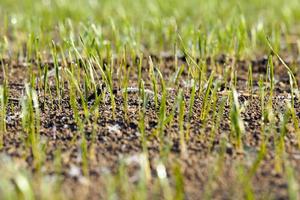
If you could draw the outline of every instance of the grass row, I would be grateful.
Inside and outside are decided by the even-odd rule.
[[[178,43],[178,35],[182,36],[182,40],[193,55],[213,57],[222,53],[239,57],[256,55],[268,51],[265,39],[265,35],[269,36],[274,49],[278,51],[282,49],[286,52],[294,50],[299,43],[294,36],[299,33],[298,29],[299,13],[300,6],[298,0],[291,0],[288,4],[281,0],[273,1],[269,0],[261,2],[257,0],[249,2],[232,0],[228,1],[213,0],[208,2],[201,0],[193,0],[186,2],[176,0],[160,1],[134,1],[130,0],[122,1],[72,1],[67,0],[39,1],[28,0],[20,2],[2,0],[0,4],[1,26],[1,55],[17,57],[17,55],[30,58],[32,52],[26,47],[27,41],[35,39],[42,51],[47,51],[51,46],[51,40],[56,41],[64,49],[70,46],[69,41],[73,39],[76,46],[80,46],[80,41],[77,36],[80,35],[88,48],[105,50],[107,46],[111,46],[116,54],[121,53],[124,46],[135,52],[142,52],[159,53],[163,51],[172,51]]]

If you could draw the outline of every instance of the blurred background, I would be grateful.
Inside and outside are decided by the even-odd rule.
[[[186,1],[178,0],[155,0],[151,1],[143,0],[105,0],[99,1],[92,0],[0,0],[0,21],[1,51],[19,51],[21,44],[28,40],[29,35],[39,38],[40,46],[47,49],[52,40],[59,42],[71,39],[78,40],[79,34],[88,41],[95,39],[98,46],[109,43],[118,51],[118,47],[125,45],[139,51],[159,52],[173,50],[179,35],[191,51],[199,49],[199,41],[205,41],[207,51],[211,54],[225,53],[230,54],[237,53],[244,56],[256,54],[266,51],[265,36],[269,36],[276,50],[297,47],[299,35],[300,4],[298,0],[291,0],[287,1],[281,0],[253,0],[249,1],[243,0],[190,0]],[[6,45],[10,46],[9,50]]]

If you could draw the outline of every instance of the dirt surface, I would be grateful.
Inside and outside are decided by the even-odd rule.
[[[140,100],[137,92],[128,92],[128,120],[125,119],[123,109],[123,99],[119,86],[115,84],[116,106],[116,116],[113,120],[109,97],[109,93],[99,108],[99,117],[95,127],[93,123],[85,124],[84,135],[88,142],[89,162],[88,173],[89,177],[83,176],[82,165],[82,153],[80,149],[82,134],[78,131],[69,102],[69,90],[65,87],[63,99],[60,106],[54,94],[54,103],[52,103],[48,93],[45,98],[43,89],[38,87],[40,104],[46,106],[41,108],[41,126],[40,133],[42,142],[45,146],[45,160],[41,169],[42,173],[50,176],[56,173],[56,162],[54,158],[57,151],[61,150],[61,169],[60,173],[65,194],[81,199],[93,199],[104,198],[106,191],[102,186],[108,173],[117,174],[121,158],[133,159],[142,152],[141,137],[138,126]],[[228,140],[230,132],[229,105],[225,104],[224,117],[213,141],[208,134],[211,130],[211,120],[205,128],[200,118],[203,94],[196,95],[190,125],[189,140],[187,141],[188,157],[182,157],[180,152],[178,115],[176,114],[174,122],[166,127],[164,132],[169,153],[166,159],[166,166],[171,182],[175,180],[172,174],[171,164],[178,163],[181,167],[184,178],[185,199],[198,199],[204,196],[208,183],[212,183],[210,188],[213,199],[240,199],[238,191],[242,189],[237,176],[237,167],[240,159],[250,164],[255,160],[261,143],[261,117],[260,100],[258,94],[258,82],[260,75],[265,75],[267,67],[267,57],[262,57],[255,60],[242,60],[236,62],[237,76],[237,88],[240,104],[246,108],[241,114],[245,124],[246,133],[243,138],[244,152],[238,152]],[[7,60],[8,70],[9,100],[9,108],[7,116],[7,131],[4,136],[4,147],[1,152],[35,173],[32,154],[25,146],[24,140],[26,136],[21,125],[21,107],[19,100],[24,93],[24,88],[30,73],[29,65]],[[257,198],[262,199],[288,199],[288,187],[285,175],[274,171],[274,147],[273,136],[270,136],[266,155],[253,178],[253,188]],[[153,177],[156,177],[155,167],[160,156],[160,139],[153,133],[159,122],[157,115],[158,111],[150,97],[146,110],[145,124],[150,163]],[[275,110],[281,111],[285,110],[285,101],[292,97],[288,95],[290,91],[288,75],[283,65],[275,61],[275,76],[276,84],[273,105]],[[288,158],[296,173],[295,177],[300,181],[300,152],[298,148],[294,129],[292,124],[284,141]],[[187,113],[190,90],[187,86],[188,75],[186,67],[179,81],[178,88],[168,88],[167,110],[171,111],[179,88],[183,87]],[[172,79],[176,71],[174,64],[174,56],[158,56],[153,58],[154,63],[158,65],[164,77],[167,81]],[[217,76],[222,74],[234,61],[224,56],[220,56],[217,60],[207,59],[208,66],[216,66]],[[128,67],[131,71],[129,87],[137,87],[137,69],[134,62],[129,62]],[[247,73],[249,64],[253,65],[253,76],[254,90],[252,95],[247,90]],[[146,57],[143,63],[143,78],[146,83],[146,88],[151,90],[148,74],[149,67]],[[137,167],[133,162],[128,162],[129,180],[135,183]],[[216,169],[216,163],[221,159],[224,165],[215,178],[210,177],[211,172]],[[221,88],[218,92],[218,107],[222,98],[226,95],[225,88]],[[185,58],[179,56],[177,64],[187,66]],[[295,105],[298,117],[300,114],[300,104],[296,101]],[[54,78],[49,76],[49,81],[52,85],[52,92],[54,93]],[[295,59],[291,59],[288,64],[299,65]],[[118,80],[118,70],[115,69],[114,80]],[[36,65],[32,64],[33,71],[38,75]],[[185,117],[185,130],[189,120]],[[3,74],[1,73],[0,82],[3,82]],[[92,96],[89,103],[93,104]],[[223,145],[222,140],[228,141]]]

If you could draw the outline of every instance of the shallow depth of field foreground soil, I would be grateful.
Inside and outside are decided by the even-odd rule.
[[[185,2],[177,1],[131,1],[83,1],[79,0],[25,1],[19,4],[14,1],[3,0],[0,4],[0,27],[4,27],[0,34],[0,199],[205,199],[300,199],[300,92],[298,88],[300,81],[300,35],[299,24],[300,2],[292,0],[287,6],[283,0],[274,1],[268,0],[264,3],[232,0],[226,2],[193,0]]]

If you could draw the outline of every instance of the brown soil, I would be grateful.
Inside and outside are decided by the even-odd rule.
[[[60,173],[63,179],[64,194],[81,199],[92,199],[105,198],[105,189],[101,186],[106,182],[106,173],[116,174],[120,163],[120,158],[127,158],[142,152],[141,141],[138,126],[140,100],[137,93],[129,93],[128,112],[128,120],[124,119],[123,104],[123,98],[116,84],[116,118],[112,120],[112,113],[109,98],[99,107],[100,114],[94,134],[92,124],[85,124],[85,136],[88,142],[89,160],[89,178],[84,177],[81,171],[74,173],[74,169],[81,169],[82,161],[80,149],[81,136],[74,120],[72,111],[69,104],[68,91],[66,87],[60,109],[55,98],[54,105],[50,101],[49,95],[44,98],[42,88],[39,94],[41,106],[46,98],[45,108],[41,108],[41,139],[45,144],[46,158],[42,168],[42,173],[50,176],[56,173],[54,156],[58,149],[61,149],[62,169]],[[220,151],[225,150],[222,170],[214,180],[211,188],[214,199],[241,199],[239,191],[243,188],[238,184],[237,164],[241,160],[250,165],[256,158],[261,140],[261,122],[260,101],[258,94],[258,80],[260,75],[265,75],[267,62],[266,58],[262,57],[253,61],[245,60],[236,62],[238,78],[237,90],[240,94],[239,99],[241,104],[247,101],[248,103],[242,115],[245,123],[246,133],[243,139],[244,147],[244,152],[239,152],[227,141],[225,146],[222,145],[222,138],[227,138],[230,133],[229,106],[225,106],[224,118],[214,140],[210,146],[209,134],[211,127],[211,122],[204,128],[200,116],[203,96],[196,96],[192,117],[190,121],[190,139],[187,143],[188,151],[188,158],[180,157],[179,136],[179,128],[177,116],[172,124],[166,127],[164,134],[170,149],[166,164],[171,183],[174,179],[171,174],[171,165],[177,162],[181,167],[184,177],[185,195],[186,199],[198,199],[202,197],[209,181],[209,176],[220,158]],[[14,160],[21,163],[26,168],[34,172],[32,153],[25,147],[24,138],[26,134],[22,131],[20,115],[21,106],[18,100],[24,93],[24,83],[28,80],[29,66],[11,61],[5,61],[8,65],[10,99],[9,104],[10,108],[7,115],[7,132],[4,137],[4,147],[1,152],[9,156]],[[285,174],[277,173],[274,169],[274,157],[275,153],[273,139],[271,135],[267,154],[252,180],[254,191],[257,198],[264,199],[272,198],[279,199],[288,199],[288,187]],[[157,112],[154,103],[150,100],[147,106],[145,124],[148,141],[148,146],[152,175],[156,176],[155,167],[160,156],[159,140],[153,133],[158,123]],[[274,98],[274,109],[282,112],[284,108],[284,99],[287,99],[290,90],[288,77],[286,69],[277,61],[275,67],[276,88]],[[297,146],[294,130],[290,128],[285,139],[286,151],[291,165],[295,168],[296,176],[300,182],[298,174],[300,170],[300,152]],[[172,56],[158,56],[153,58],[160,68],[166,80],[170,80],[175,73],[174,60]],[[179,82],[178,88],[171,88],[168,93],[168,110],[171,110],[179,87],[184,89],[184,81],[189,80],[186,69]],[[217,65],[219,74],[227,68],[234,61],[222,56],[216,60],[207,59],[208,66]],[[249,63],[253,66],[254,95],[250,95],[246,88],[247,72]],[[129,85],[131,87],[137,87],[137,71],[132,62],[127,68],[132,68]],[[129,164],[129,175],[134,183],[136,166]],[[146,88],[150,89],[148,73],[143,73],[143,78],[146,83]],[[187,65],[184,56],[178,60],[180,65]],[[189,100],[189,89],[185,88],[185,101]],[[149,67],[145,58],[143,70],[147,72]],[[300,105],[296,102],[297,115],[300,115]],[[225,95],[222,91],[218,91],[219,99]],[[110,130],[115,126],[119,127],[117,131]],[[118,80],[118,76],[116,73],[113,79]],[[3,76],[1,72],[0,81],[3,82]],[[36,72],[35,64],[32,69]],[[53,81],[50,76],[49,81]]]

